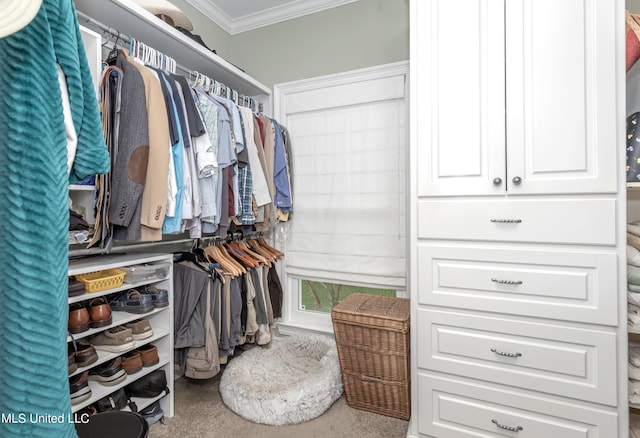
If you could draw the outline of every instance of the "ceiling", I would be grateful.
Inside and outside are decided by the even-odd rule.
[[[358,0],[185,0],[226,31],[232,35],[321,11],[357,1]]]

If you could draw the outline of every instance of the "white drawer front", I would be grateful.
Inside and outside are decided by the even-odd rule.
[[[565,327],[549,324],[534,323],[468,314],[430,310],[418,310],[418,368],[440,371],[582,400],[616,406],[616,364],[615,333]]]
[[[617,432],[617,416],[615,412],[589,408],[537,397],[531,397],[506,389],[491,387],[480,384],[460,381],[442,376],[419,373],[418,378],[418,403],[413,413],[417,414],[418,430],[420,434],[442,438],[485,437],[552,438],[614,438],[620,436]]]
[[[464,199],[466,200],[439,200],[419,201],[418,206],[418,239],[441,239],[507,241],[576,244],[614,245],[616,241],[615,212],[615,199],[584,199],[524,200],[520,199],[478,200]]]
[[[562,250],[544,251],[527,248],[515,248],[463,245],[429,244],[419,244],[418,257],[419,303],[530,316],[616,326],[618,322],[617,309],[617,256],[615,252],[592,252]]]

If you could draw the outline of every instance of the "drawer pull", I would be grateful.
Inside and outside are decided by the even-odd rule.
[[[508,357],[521,357],[522,355],[523,354],[518,352],[514,353],[510,353],[496,350],[495,348],[491,348],[490,351],[498,355]]]
[[[498,427],[502,429],[514,432],[518,432],[524,429],[523,428],[522,426],[518,426],[514,427],[501,424],[496,419],[492,419],[491,422],[495,424]]]
[[[508,284],[515,285],[519,285],[523,283],[522,281],[506,280],[502,280],[494,278],[492,278],[491,281],[494,282],[501,284]]]
[[[492,218],[489,220],[493,223],[520,223],[523,221],[520,219],[500,219]]]

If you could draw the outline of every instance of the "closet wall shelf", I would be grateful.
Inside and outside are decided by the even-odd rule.
[[[74,185],[69,185],[69,190],[72,191],[93,191],[95,190],[95,186],[93,185],[82,185],[72,184]]]
[[[157,369],[169,364],[170,362],[168,355],[159,354],[159,363],[153,366],[147,367],[137,373],[131,375],[127,375],[127,378],[122,382],[116,385],[110,386],[105,386],[93,381],[88,382],[92,393],[92,397],[85,401],[72,406],[72,412],[76,412],[81,409],[114,392],[119,389],[124,387],[143,376],[148,374]],[[142,409],[147,405],[143,404],[141,407],[138,403],[138,410]],[[147,400],[141,398],[138,400]]]
[[[100,292],[90,293],[74,297],[70,297],[68,301],[70,304],[72,303],[90,300],[99,297],[112,294],[120,291],[132,289],[141,286],[148,284],[152,284],[163,280],[167,277],[164,278],[155,279],[151,280],[147,280],[135,283],[125,283],[121,286],[112,289],[108,289]]]
[[[253,97],[272,94],[270,89],[224,59],[205,48],[130,0],[74,0],[77,10],[82,13],[103,23],[128,36],[134,37],[156,49],[175,59],[177,63],[193,71],[197,71],[232,88],[240,93]],[[94,27],[91,23],[79,17],[80,24],[89,27]]]
[[[630,189],[640,189],[640,182],[627,182],[626,185],[627,188]]]
[[[121,291],[131,287],[154,283],[158,288],[167,290],[169,297],[169,305],[143,314],[132,313],[121,311],[112,311],[112,324],[103,327],[90,329],[72,336],[76,341],[87,342],[90,336],[137,319],[146,318],[152,327],[153,333],[149,338],[135,341],[133,345],[121,352],[108,352],[97,348],[98,360],[88,366],[77,369],[72,375],[76,376],[146,344],[153,344],[157,349],[159,363],[128,375],[124,381],[114,386],[106,386],[94,381],[89,381],[90,397],[82,402],[72,405],[72,411],[76,412],[157,369],[162,369],[165,373],[169,392],[160,402],[165,416],[172,417],[174,413],[173,393],[173,382],[174,378],[173,363],[173,284],[172,266],[173,257],[169,254],[128,254],[91,257],[69,261],[68,276],[107,269],[131,267],[145,264],[169,266],[167,273],[163,277],[129,284],[97,293],[86,293],[68,299],[69,303],[79,301],[87,305],[94,297],[106,295],[116,295]],[[160,397],[138,400],[138,409],[142,409]],[[67,336],[67,342],[72,339]]]
[[[113,353],[102,351],[99,352],[99,358],[97,361],[86,367],[79,367],[74,373],[70,374],[70,377],[83,372],[96,366],[109,361],[124,354],[123,352]],[[153,336],[143,340],[136,340],[135,345],[131,350],[135,349],[147,344],[152,343],[168,335],[170,330],[161,328],[155,327],[153,329],[154,333]]]
[[[77,274],[121,267],[133,264],[142,264],[162,261],[162,259],[166,259],[166,254],[159,253],[155,254],[132,254],[124,255],[98,256],[69,261],[69,271],[67,275],[72,276]],[[95,296],[100,296],[98,293],[88,295]],[[128,286],[133,288],[133,285]]]
[[[156,314],[167,309],[164,308],[158,308],[150,312],[142,314],[137,314],[118,311],[114,311],[112,314],[112,324],[107,326],[94,329],[90,329],[84,332],[73,335],[76,340],[89,337],[111,328],[139,319],[143,318],[147,319]],[[71,337],[67,336],[67,343],[72,341]]]

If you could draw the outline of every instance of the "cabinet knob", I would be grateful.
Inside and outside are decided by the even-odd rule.
[[[498,186],[502,184],[502,179],[498,177],[497,177],[493,179],[493,184],[497,186]]]
[[[522,181],[521,177],[517,176],[513,177],[512,181],[515,185],[519,185]]]

